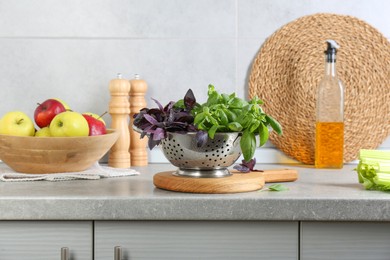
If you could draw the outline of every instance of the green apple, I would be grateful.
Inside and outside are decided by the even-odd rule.
[[[81,113],[71,111],[67,111],[59,114],[54,117],[49,126],[50,130],[51,136],[56,137],[62,137],[83,136],[89,136],[89,126],[87,120],[83,117]]]
[[[20,136],[34,136],[35,133],[35,129],[33,121],[23,112],[19,111],[13,111],[5,114],[0,120],[0,134]]]
[[[67,103],[62,100],[58,98],[51,98],[58,101],[64,106],[64,107],[66,111],[71,111],[71,109],[69,105]]]
[[[38,137],[51,137],[50,128],[48,127],[44,127],[42,128],[37,131],[36,130],[35,136]]]
[[[104,123],[105,126],[106,124],[102,117],[103,117],[103,115],[104,115],[108,112],[106,112],[102,115],[99,115],[91,112],[84,112],[86,113],[82,113],[82,114],[91,116],[99,120]]]

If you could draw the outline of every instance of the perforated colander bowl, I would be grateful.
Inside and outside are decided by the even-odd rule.
[[[241,153],[240,145],[241,133],[234,132],[232,133],[216,133],[213,139],[209,138],[206,144],[201,147],[197,146],[196,137],[195,139],[196,133],[188,133],[184,134],[174,133],[168,133],[168,137],[161,141],[162,150],[166,158],[175,166],[179,168],[174,174],[179,176],[200,177],[223,177],[231,175],[227,167],[231,166],[240,157]]]

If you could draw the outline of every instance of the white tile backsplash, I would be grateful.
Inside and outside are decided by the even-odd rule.
[[[109,81],[120,71],[125,78],[132,78],[134,73],[138,73],[147,81],[149,88],[147,100],[150,105],[155,105],[149,98],[153,97],[164,103],[182,98],[188,88],[192,88],[198,100],[206,101],[207,95],[206,89],[210,82],[218,88],[229,93],[234,92],[235,72],[235,56],[230,54],[236,50],[235,40],[206,40],[208,41],[186,39],[172,40],[151,40],[145,39],[133,40],[59,39],[0,39],[0,71],[1,75],[0,80],[1,91],[7,94],[5,99],[3,93],[3,101],[0,109],[1,115],[8,110],[21,109],[32,115],[37,102],[45,101],[44,99],[56,96],[68,102],[71,107],[79,111],[89,111],[104,112],[107,108],[110,97],[108,90]],[[24,102],[18,102],[23,97]],[[220,46],[217,50],[214,46]]]
[[[293,0],[103,0],[35,0],[0,0],[0,115],[12,110],[22,110],[32,116],[36,103],[50,97],[64,98],[75,110],[100,113],[108,109],[109,96],[108,87],[109,81],[120,71],[127,79],[138,73],[148,82],[147,103],[154,106],[149,97],[157,98],[163,103],[181,98],[188,88],[192,88],[198,100],[205,101],[207,84],[212,83],[222,92],[229,93],[236,91],[239,96],[247,97],[247,84],[252,62],[265,39],[282,26],[304,15],[322,12],[329,12],[354,16],[364,20],[381,31],[385,36],[390,37],[390,1],[382,0]],[[293,162],[269,143],[257,152],[263,162]],[[162,156],[153,151],[151,161],[159,161]],[[382,149],[390,148],[390,137],[381,145]],[[105,118],[110,122],[109,116]]]
[[[324,1],[316,0],[250,0],[238,0],[238,34],[240,38],[257,38],[264,39],[286,24],[300,17],[317,13],[333,13],[343,15],[351,15],[363,20],[383,33],[386,37],[390,37],[390,32],[389,21],[390,1],[382,0],[328,0]]]
[[[0,36],[19,37],[100,37],[139,38],[139,37],[154,38],[180,37],[197,38],[231,38],[235,36],[235,0],[113,0],[36,0],[32,2],[28,0],[0,0]]]

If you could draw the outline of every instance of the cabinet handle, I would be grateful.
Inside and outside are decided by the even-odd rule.
[[[122,260],[122,250],[120,246],[115,246],[114,251],[114,260]]]
[[[71,259],[69,257],[69,248],[67,247],[62,247],[61,250],[61,260],[67,260]]]

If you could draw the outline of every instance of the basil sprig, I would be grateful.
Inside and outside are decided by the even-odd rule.
[[[198,130],[207,132],[208,136],[213,139],[216,132],[242,132],[240,145],[245,161],[250,161],[254,155],[256,147],[261,147],[266,143],[269,137],[269,127],[276,131],[280,136],[282,133],[282,127],[275,119],[265,113],[262,108],[263,101],[255,97],[249,101],[236,97],[235,92],[229,95],[218,93],[213,85],[208,85],[208,100],[203,104],[194,106],[190,112],[194,117],[194,124]],[[255,136],[259,136],[258,140]]]

